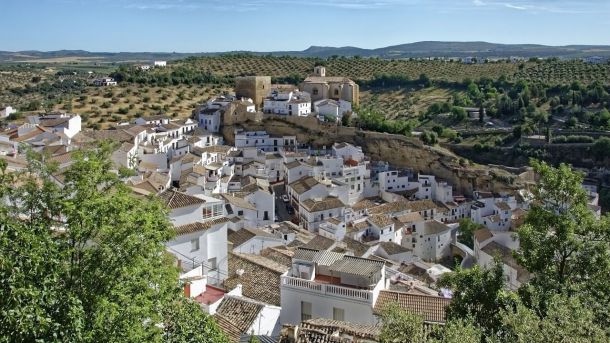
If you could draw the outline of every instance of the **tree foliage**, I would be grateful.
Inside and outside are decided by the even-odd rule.
[[[449,320],[456,319],[464,319],[471,318],[485,333],[490,334],[498,328],[501,322],[500,316],[501,312],[514,306],[516,299],[515,295],[505,289],[504,277],[502,263],[496,262],[492,268],[488,269],[481,268],[477,266],[469,270],[458,270],[457,272],[446,274],[439,282],[439,286],[449,288],[454,291],[452,300],[447,310],[447,316]]]
[[[205,337],[191,335],[197,330],[183,331],[186,320],[201,324],[199,328],[204,335],[211,334],[223,339],[216,326],[200,311],[193,311],[193,305],[182,305],[177,269],[171,265],[163,244],[174,235],[164,207],[158,200],[134,197],[117,174],[112,172],[108,147],[95,150],[75,152],[75,161],[64,174],[65,180],[62,188],[51,177],[57,170],[52,164],[46,163],[43,155],[28,153],[28,168],[24,173],[9,175],[2,168],[0,194],[5,201],[0,206],[0,277],[0,342],[63,341],[94,342],[160,342],[169,337],[172,342],[194,341],[188,337]],[[190,309],[189,314],[180,317],[181,311]],[[7,178],[16,178],[6,184]]]

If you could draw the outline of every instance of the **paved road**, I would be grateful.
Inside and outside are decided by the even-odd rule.
[[[282,200],[282,196],[287,193],[286,192],[284,184],[278,184],[272,186],[275,196],[275,212],[277,217],[279,221],[289,221],[292,216],[288,212],[286,207],[286,203]]]

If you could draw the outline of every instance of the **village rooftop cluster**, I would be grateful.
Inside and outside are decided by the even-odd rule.
[[[23,146],[46,153],[59,165],[54,179],[61,187],[64,170],[72,163],[74,151],[107,140],[117,143],[111,157],[114,167],[133,169],[136,175],[124,180],[136,195],[156,195],[167,207],[177,236],[165,245],[182,270],[180,279],[185,295],[200,303],[202,310],[214,316],[233,342],[250,335],[276,339],[282,335],[291,337],[297,342],[309,342],[322,336],[335,336],[374,341],[380,332],[380,312],[391,303],[422,316],[428,324],[444,324],[451,292],[435,285],[440,276],[455,267],[491,266],[495,256],[502,260],[508,287],[516,290],[530,275],[516,263],[511,252],[520,248],[516,233],[530,206],[532,195],[525,189],[500,195],[478,189],[470,197],[456,192],[448,181],[413,170],[395,167],[383,161],[373,160],[358,146],[342,141],[321,149],[300,144],[296,136],[275,136],[263,131],[245,131],[236,125],[245,118],[255,120],[264,116],[311,116],[338,121],[358,103],[358,84],[344,77],[328,77],[321,66],[300,85],[272,85],[269,77],[245,77],[237,80],[235,94],[222,94],[194,109],[192,118],[176,120],[162,115],[143,117],[107,130],[82,130],[79,114],[55,113],[28,116],[25,122],[0,133],[0,154],[12,171],[26,168]],[[473,248],[458,242],[458,222],[466,217],[485,227],[474,233]],[[592,210],[599,213],[597,187],[585,184]],[[106,80],[98,86],[111,86],[114,80]],[[459,265],[452,263],[458,255]]]

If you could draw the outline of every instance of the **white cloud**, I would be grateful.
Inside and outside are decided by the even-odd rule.
[[[503,6],[507,8],[518,10],[528,10],[526,9],[531,8],[533,7],[526,6],[522,6],[516,5],[509,3],[504,3]]]

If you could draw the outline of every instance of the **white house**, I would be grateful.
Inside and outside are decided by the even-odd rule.
[[[93,82],[95,86],[115,86],[118,84],[116,80],[110,77],[104,77],[106,78],[97,79]]]
[[[386,280],[384,263],[380,261],[348,256],[338,253],[327,251],[321,251],[299,248],[294,252],[291,269],[281,277],[281,323],[295,325],[305,320],[313,318],[325,318],[362,324],[373,324],[378,322],[373,313],[373,308],[380,290],[384,289]]]
[[[423,316],[425,323],[443,323],[445,319],[445,309],[451,300],[432,295],[423,295],[417,292],[412,293],[389,291],[392,282],[414,280],[403,274],[387,268],[382,260],[375,260],[346,255],[334,252],[302,248],[297,248],[293,255],[291,268],[281,278],[280,294],[281,298],[281,324],[295,325],[312,318],[322,318],[359,324],[378,324],[380,312],[393,302],[401,308]]]
[[[158,61],[154,61],[153,64],[154,67],[165,67],[167,66],[167,62],[165,61],[160,60]]]
[[[302,227],[312,232],[316,232],[321,224],[326,220],[331,218],[335,218],[341,221],[345,220],[344,219],[345,205],[338,197],[330,197],[318,198],[311,198],[300,202],[299,215],[301,228]]]
[[[281,328],[280,321],[280,316],[281,310],[279,306],[275,306],[258,301],[247,297],[227,294],[223,299],[217,309],[214,316],[220,327],[227,332],[240,332],[239,336],[247,339],[250,335],[259,336],[276,337],[279,333]],[[239,338],[236,335],[235,339]]]
[[[237,253],[255,254],[259,255],[261,251],[270,247],[283,246],[284,242],[283,238],[263,230],[259,229],[244,228],[236,231],[231,231],[228,235],[228,240],[232,246],[232,252]]]
[[[340,119],[343,115],[352,111],[352,106],[350,102],[343,100],[324,99],[314,102],[314,111],[320,115],[325,117],[330,116]]]
[[[57,113],[53,113],[39,116],[37,115],[27,117],[29,123],[38,125],[57,134],[64,136],[69,140],[81,131],[81,118],[79,114]]]
[[[271,92],[270,96],[264,99],[263,106],[263,110],[265,113],[276,114],[291,116],[306,116],[311,114],[311,103],[309,93],[295,91],[285,92],[276,91]]]
[[[328,219],[324,222],[320,223],[318,227],[318,232],[321,236],[332,239],[337,241],[341,241],[344,239],[346,232],[346,226],[345,221],[340,218],[334,217]]]
[[[297,144],[296,136],[287,136],[277,137],[269,135],[266,131],[244,131],[235,133],[235,147],[239,149],[249,147],[255,147],[266,152],[279,151],[279,149],[284,149],[288,148],[292,149],[296,148]]]
[[[451,255],[452,229],[446,225],[436,220],[430,220],[425,222],[421,230],[415,229],[412,231],[411,238],[411,247],[413,250],[413,254],[425,261],[436,262]],[[409,248],[409,242],[405,245]]]
[[[5,118],[11,115],[12,114],[17,112],[17,110],[10,106],[6,106],[6,107],[0,109],[0,118]]]

